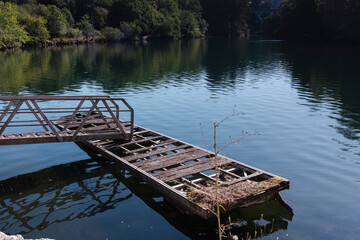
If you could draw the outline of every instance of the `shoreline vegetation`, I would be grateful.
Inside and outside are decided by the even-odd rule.
[[[330,0],[198,0],[56,0],[0,0],[0,49],[4,49],[35,46],[67,45],[100,41],[135,41],[143,39],[167,39],[200,38],[207,36],[233,36],[248,39],[252,36],[260,35],[267,39],[278,39],[305,42],[334,42],[338,43],[360,42],[360,29],[357,25],[360,21],[360,2],[356,0],[340,0],[335,2]]]

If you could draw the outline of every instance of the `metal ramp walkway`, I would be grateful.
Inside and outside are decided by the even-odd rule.
[[[130,105],[123,98],[112,98],[108,96],[0,96],[0,101],[5,102],[5,109],[0,110],[0,145],[32,144],[37,143],[67,142],[106,139],[119,139],[130,140],[133,134],[134,112]],[[119,120],[122,113],[122,119],[128,118],[128,121]],[[35,130],[28,133],[30,128]],[[46,107],[42,106],[46,101]],[[61,125],[61,130],[58,129]]]

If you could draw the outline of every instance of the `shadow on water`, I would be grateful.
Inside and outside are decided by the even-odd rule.
[[[113,163],[100,158],[79,161],[51,167],[35,172],[14,177],[0,182],[0,230],[5,232],[27,234],[36,231],[42,231],[54,224],[86,218],[90,218],[101,213],[117,207],[123,201],[129,199],[134,195],[142,199],[147,205],[160,214],[171,224],[185,235],[193,239],[216,239],[216,224],[215,219],[205,220],[195,216],[183,216],[171,206],[162,200],[162,196],[146,184],[140,181]],[[287,229],[288,223],[292,220],[293,214],[283,207],[276,200],[262,204],[235,210],[231,212],[232,219],[240,219],[237,225],[231,230],[234,235],[246,236],[246,232],[253,233],[255,229],[254,220],[259,220],[261,213],[265,218],[259,224],[267,227],[264,235]]]

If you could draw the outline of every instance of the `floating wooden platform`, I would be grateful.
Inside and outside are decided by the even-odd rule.
[[[192,191],[196,190],[200,192],[213,185],[215,181],[214,166],[214,153],[182,141],[148,129],[140,126],[134,125],[134,134],[131,141],[105,140],[95,140],[85,141],[78,143],[82,148],[86,147],[110,160],[117,162],[125,169],[150,185],[163,194],[165,200],[169,202],[181,211],[189,215],[196,214],[206,219],[214,215],[212,210],[202,204],[198,196],[196,199],[192,198]],[[289,188],[289,181],[286,179],[223,156],[219,156],[218,166],[221,170],[220,183],[227,187],[236,187],[243,183],[251,183],[252,190],[247,189],[242,195],[242,197],[236,200],[236,204],[226,208],[227,211],[234,207],[243,207],[262,202],[272,198],[281,190]]]
[[[0,111],[0,145],[74,141],[84,149],[86,147],[110,160],[117,162],[124,168],[162,193],[165,199],[181,211],[187,214],[196,214],[204,218],[208,218],[214,215],[215,166],[215,156],[212,152],[134,124],[134,111],[124,99],[104,96],[0,96],[0,101],[8,101],[7,107]],[[272,198],[280,191],[289,187],[289,181],[283,178],[229,158],[218,155],[217,164],[220,172],[219,185],[220,201],[223,210],[227,211],[235,207],[243,207]],[[20,133],[3,133],[9,127],[42,127],[44,132]],[[38,103],[45,100],[60,101],[60,105],[65,101],[75,101],[74,107],[41,107]],[[121,122],[119,114],[124,112],[130,114],[130,120]],[[116,101],[121,101],[125,107],[122,111]],[[23,118],[20,114],[33,116],[33,119]]]

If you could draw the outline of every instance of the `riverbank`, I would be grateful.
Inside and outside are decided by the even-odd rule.
[[[173,41],[186,39],[189,40],[189,38],[180,38],[179,39],[165,38],[153,36],[142,36],[130,39],[128,38],[123,38],[116,40],[109,40],[102,36],[98,36],[98,37],[86,39],[84,38],[57,38],[40,42],[28,43],[21,46],[15,47],[2,47],[0,44],[0,51],[4,51],[14,49],[24,49],[38,47],[43,47],[66,46],[72,45],[93,44],[98,43],[115,42],[141,42],[161,40],[166,40]],[[202,37],[194,38],[190,38],[191,39],[203,39],[208,37],[203,36]]]
[[[87,44],[100,43],[108,41],[104,38],[100,37],[97,37],[93,39],[88,39],[82,38],[84,39],[68,38],[58,38],[50,40],[39,42],[28,43],[18,47],[4,47],[0,46],[0,51],[8,50],[13,49],[23,49],[35,47],[42,47],[61,46],[72,45]]]

